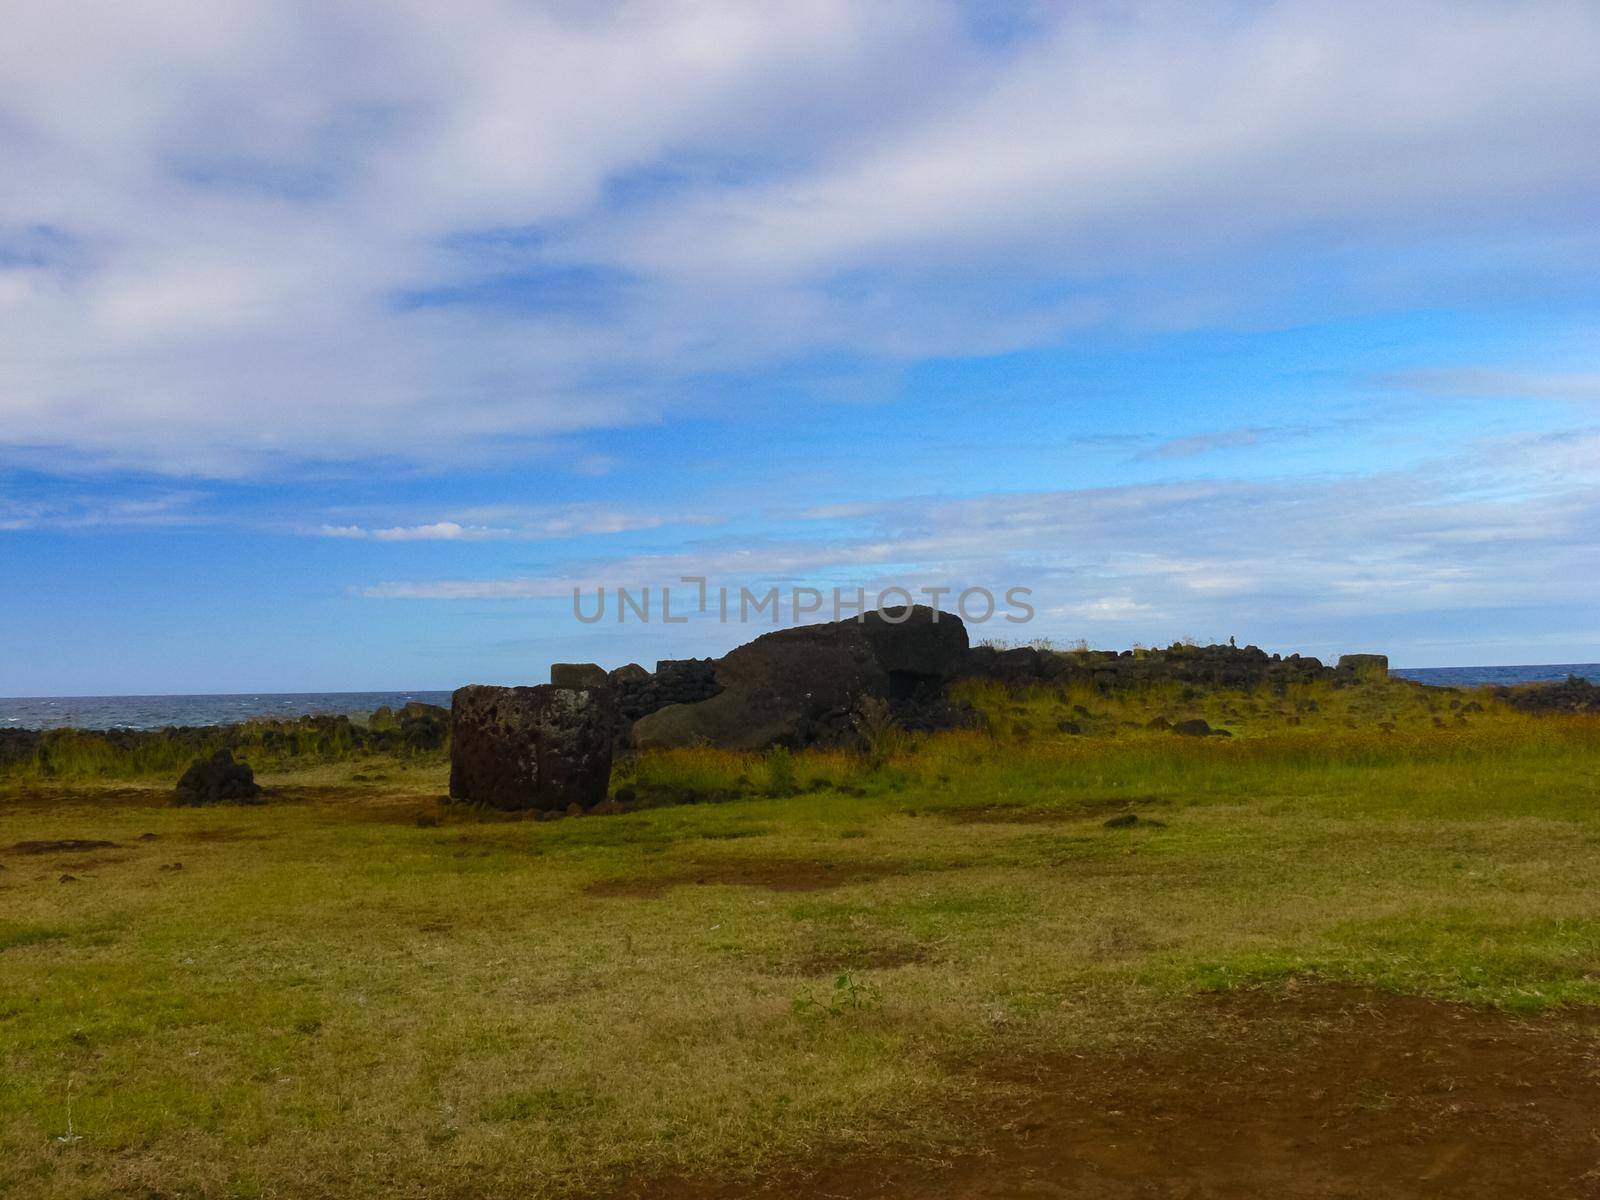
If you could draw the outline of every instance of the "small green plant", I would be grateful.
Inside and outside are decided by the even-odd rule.
[[[878,988],[869,982],[857,978],[852,972],[846,971],[835,978],[831,994],[820,1000],[812,989],[808,989],[796,996],[794,1006],[795,1015],[805,1018],[839,1018],[849,1013],[874,1007],[881,1002],[881,994]]]
[[[767,782],[768,794],[774,796],[786,796],[795,794],[798,790],[797,780],[792,753],[785,747],[779,746],[769,750],[766,758]]]

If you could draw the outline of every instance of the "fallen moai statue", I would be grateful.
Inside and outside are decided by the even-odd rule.
[[[868,613],[865,618],[777,630],[736,649],[714,664],[718,694],[694,703],[670,705],[639,719],[633,726],[633,742],[641,748],[705,744],[730,749],[759,749],[775,745],[800,746],[848,735],[856,706],[867,696],[892,701],[940,704],[944,685],[960,673],[968,651],[968,635],[960,617],[921,606]]]

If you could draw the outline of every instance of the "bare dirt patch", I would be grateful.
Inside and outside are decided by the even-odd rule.
[[[1155,795],[1093,797],[1073,800],[1060,805],[1044,808],[1021,805],[981,805],[932,810],[944,819],[956,824],[992,824],[1021,825],[1066,823],[1130,811],[1165,806],[1169,801]]]
[[[113,841],[89,839],[61,839],[18,842],[8,848],[10,852],[25,855],[40,855],[60,853],[77,853],[120,848],[119,844]]]
[[[271,840],[277,835],[232,827],[217,827],[186,831],[176,836],[188,841],[204,843],[222,843]]]
[[[130,786],[108,786],[87,783],[76,786],[33,785],[17,788],[0,785],[0,809],[15,812],[49,812],[63,809],[88,807],[121,809],[165,807],[172,803],[172,787]]]
[[[1313,986],[1283,996],[1253,993],[1196,1001],[1198,1019],[1150,1037],[1135,1050],[972,1065],[980,1102],[970,1117],[977,1148],[948,1156],[844,1157],[757,1182],[685,1181],[650,1186],[649,1194],[664,1200],[730,1200],[737,1196],[993,1199],[1004,1197],[1183,1198],[1413,1198],[1574,1200],[1600,1195],[1600,1085],[1595,1019],[1561,1015],[1531,1021],[1457,1005],[1330,986]]]
[[[596,881],[583,889],[590,895],[609,897],[658,898],[674,887],[724,885],[748,887],[777,892],[814,892],[869,881],[895,874],[900,870],[896,864],[813,859],[735,858],[730,857],[701,861],[686,867],[646,876],[627,876]]]

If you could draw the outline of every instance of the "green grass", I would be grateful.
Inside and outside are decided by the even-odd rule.
[[[1475,712],[1438,728],[1410,688],[1382,696],[1346,688],[1289,726],[1276,697],[1138,698],[979,694],[994,729],[923,740],[878,765],[848,754],[740,755],[684,750],[625,764],[617,784],[705,799],[621,816],[519,822],[441,803],[445,772],[438,762],[311,762],[263,779],[278,797],[262,807],[174,808],[164,787],[13,787],[0,805],[0,1194],[36,1196],[539,1196],[602,1191],[612,1179],[715,1170],[751,1172],[821,1148],[940,1143],[963,1135],[955,1113],[972,1059],[1101,1045],[1182,1026],[1194,993],[1316,976],[1524,1011],[1600,1002],[1600,721]],[[1243,713],[1233,739],[1187,740],[1141,728],[1155,710],[1185,717],[1178,704]],[[110,839],[116,849],[22,856],[13,842],[65,838]],[[1056,734],[1054,713],[1080,702],[1109,727],[1090,736]],[[1165,823],[1107,830],[1104,819],[1125,809]],[[1346,713],[1370,710],[1394,732],[1346,725]]]

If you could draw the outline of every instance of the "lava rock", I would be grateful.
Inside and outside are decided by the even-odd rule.
[[[1589,713],[1600,712],[1600,686],[1574,674],[1560,684],[1540,684],[1494,688],[1492,695],[1520,711],[1536,714]],[[1471,701],[1463,705],[1458,701],[1453,701],[1450,707],[1464,713],[1485,711],[1479,701]]]
[[[451,714],[451,761],[450,794],[453,798],[508,810],[565,811],[576,804],[580,811],[604,800],[609,786],[615,718],[609,692],[596,688],[577,690],[548,685],[533,687],[496,687],[472,685],[454,692]]]
[[[1389,673],[1389,661],[1387,655],[1373,654],[1350,654],[1339,657],[1336,670],[1364,679],[1387,680]]]
[[[607,672],[595,663],[556,663],[551,666],[551,685],[559,688],[584,689],[607,686],[608,681]]]
[[[254,781],[252,769],[247,763],[235,760],[230,750],[220,748],[208,758],[197,759],[185,772],[176,785],[175,798],[180,805],[200,805],[223,802],[250,802],[259,800],[263,791]]]
[[[1194,737],[1205,737],[1211,735],[1212,729],[1206,720],[1199,718],[1194,718],[1178,722],[1172,726],[1172,732],[1178,735]]]
[[[851,718],[861,700],[869,696],[889,699],[891,706],[941,703],[944,684],[963,668],[967,655],[967,632],[960,618],[922,605],[867,613],[866,617],[775,631],[734,650],[715,665],[715,680],[721,692],[697,703],[669,705],[635,722],[633,742],[641,748],[707,744],[725,749],[752,750],[776,745],[799,746],[845,739],[853,734]]]

